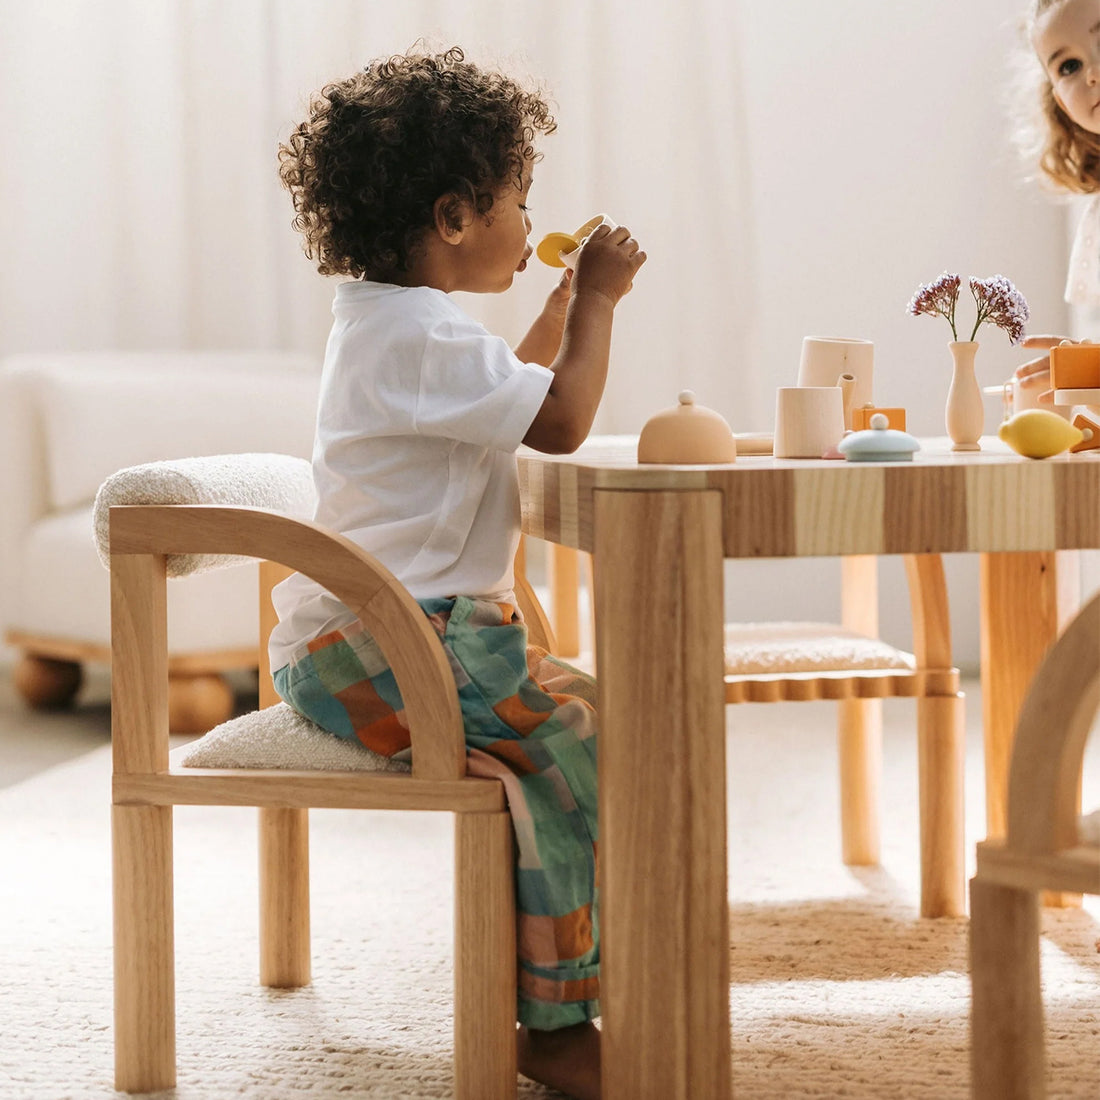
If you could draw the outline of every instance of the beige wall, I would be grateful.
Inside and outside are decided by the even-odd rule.
[[[1025,293],[1032,308],[1032,332],[1066,331],[1067,315],[1061,297],[1067,255],[1062,207],[1028,183],[1007,138],[1010,122],[1004,100],[1016,5],[1000,0],[932,0],[920,6],[853,0],[819,4],[791,1],[741,4],[755,243],[755,317],[751,369],[774,385],[793,384],[803,334],[852,335],[876,341],[875,400],[905,406],[915,434],[943,434],[942,408],[949,382],[948,326],[939,318],[909,317],[904,309],[914,289],[946,269],[966,275],[1006,274]],[[768,563],[729,567],[729,613],[744,618],[767,618],[776,609],[793,618],[829,615],[835,610],[835,564],[808,561],[794,566]],[[977,561],[955,556],[947,560],[957,661],[977,666]],[[999,382],[1024,358],[999,330],[983,327],[977,369],[982,385]],[[909,629],[907,598],[900,561],[883,561],[884,633],[903,642]],[[989,398],[987,431],[999,422],[999,402]],[[767,427],[769,409],[755,409],[759,425]],[[960,304],[960,316],[973,318],[968,302]]]
[[[61,347],[287,347],[321,354],[332,287],[311,272],[289,231],[289,208],[273,177],[273,149],[313,88],[375,54],[402,49],[422,34],[439,43],[464,42],[475,56],[520,61],[550,84],[562,129],[547,144],[533,199],[537,233],[574,226],[599,208],[628,221],[651,252],[651,261],[619,313],[611,378],[596,430],[631,433],[686,385],[743,431],[770,429],[775,386],[792,383],[804,334],[856,335],[876,341],[876,398],[906,407],[915,433],[940,433],[948,380],[947,327],[938,320],[905,316],[912,289],[943,271],[1009,275],[1031,300],[1036,331],[1061,330],[1068,322],[1060,299],[1066,253],[1063,213],[1022,176],[1008,142],[1004,104],[1014,4],[1005,0],[930,0],[916,7],[873,0],[703,0],[642,4],[632,0],[560,0],[553,4],[474,5],[464,0],[326,0],[308,7],[285,0],[236,0],[224,5],[0,0],[0,101],[5,106],[7,163],[0,181],[6,251],[0,261],[0,352]],[[744,618],[819,616],[836,610],[832,564],[731,566],[729,613]],[[513,295],[471,303],[499,332],[515,337],[549,286],[550,272],[531,270]],[[959,660],[977,663],[976,562],[949,563]],[[1001,333],[985,330],[977,368],[983,385],[999,381],[1021,360]],[[908,616],[899,564],[884,563],[887,635],[904,639]]]

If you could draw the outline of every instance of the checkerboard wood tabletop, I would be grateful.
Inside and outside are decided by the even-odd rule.
[[[593,439],[572,456],[549,456],[520,451],[519,464],[525,530],[531,535],[588,551],[592,549],[593,491],[600,489],[719,490],[723,496],[725,556],[735,558],[820,556],[866,554],[1030,551],[1100,547],[1100,452],[1088,451],[1041,460],[1021,458],[996,439],[983,438],[981,452],[951,452],[949,439],[925,439],[911,463],[853,463],[831,460],[782,460],[766,456],[742,456],[731,466],[641,466],[635,461],[636,437],[604,437]]]

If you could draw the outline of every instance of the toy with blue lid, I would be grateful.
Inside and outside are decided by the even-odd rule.
[[[890,462],[911,461],[913,453],[920,449],[919,441],[907,432],[890,428],[887,416],[882,413],[875,413],[870,418],[868,429],[849,433],[839,442],[837,449],[849,462]]]

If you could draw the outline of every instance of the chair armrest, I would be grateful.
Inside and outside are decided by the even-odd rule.
[[[1044,657],[1025,698],[1015,733],[1010,766],[1007,817],[1007,843],[1010,848],[1031,855],[1046,855],[1073,847],[1078,843],[1078,799],[1086,744],[1100,701],[1100,595],[1096,596],[1081,610]]]
[[[413,597],[382,564],[348,539],[310,522],[260,509],[201,505],[114,506],[110,511],[109,531],[112,581],[113,697],[118,706],[114,738],[116,772],[158,771],[167,765],[167,727],[156,693],[166,678],[165,627],[165,556],[179,554],[227,554],[276,561],[315,580],[347,606],[377,640],[394,673],[405,704],[412,745],[413,775],[424,778],[453,779],[466,775],[464,729],[453,675],[440,641]],[[144,569],[134,556],[146,557]]]

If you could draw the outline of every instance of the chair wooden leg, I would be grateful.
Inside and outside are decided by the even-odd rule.
[[[971,1035],[971,1096],[976,1100],[1039,1100],[1046,1095],[1043,1022],[1040,979],[1039,908],[1037,893],[989,883],[977,877],[971,880],[970,962],[972,979]]]
[[[152,1092],[176,1087],[172,837],[172,807],[115,805],[112,810],[114,921],[115,1059],[115,1089],[126,1092]]]
[[[844,863],[848,865],[874,865],[880,861],[880,785],[882,762],[882,702],[877,699],[844,699],[838,703],[838,738],[842,849]]]
[[[517,1090],[516,1022],[516,921],[513,876],[513,843],[511,822],[508,813],[459,813],[455,821],[455,1089],[456,1100],[513,1100]]]
[[[965,742],[964,696],[958,695],[920,698],[917,703],[921,871],[921,917],[941,917],[965,915],[965,888],[964,783]]]
[[[296,988],[310,984],[311,977],[308,813],[307,809],[259,808],[260,963],[260,980],[263,985],[274,988]]]

